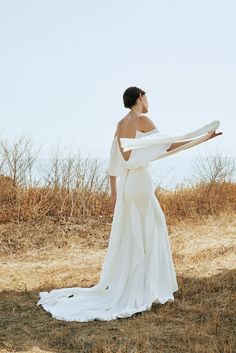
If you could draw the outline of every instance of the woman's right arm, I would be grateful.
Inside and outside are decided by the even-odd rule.
[[[208,132],[206,135],[206,139],[202,140],[195,144],[195,145],[200,144],[206,141],[219,135],[223,134],[222,132],[216,133],[215,132],[215,131],[211,132]],[[171,145],[166,151],[168,152],[177,148],[193,141],[195,140],[193,139],[191,140],[189,140],[185,142],[175,143],[171,144]]]

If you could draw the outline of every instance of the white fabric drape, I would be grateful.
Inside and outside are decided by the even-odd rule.
[[[135,139],[121,139],[122,146],[132,150],[129,160],[125,161],[122,156],[118,144],[117,135],[112,142],[108,170],[108,174],[119,177],[117,187],[117,196],[107,251],[98,283],[90,288],[77,287],[53,289],[49,292],[39,292],[40,297],[38,303],[56,319],[60,320],[85,322],[95,320],[107,321],[122,318],[129,317],[135,313],[150,310],[153,303],[163,304],[169,301],[174,302],[173,292],[178,291],[178,287],[167,227],[164,214],[154,193],[151,178],[146,168],[150,162],[167,156],[197,144],[202,139],[206,139],[207,135],[199,136],[215,129],[220,125],[217,120],[197,130],[183,135],[164,135],[155,129],[147,133],[137,131]],[[173,142],[181,142],[193,137],[197,139],[172,151],[166,152]]]

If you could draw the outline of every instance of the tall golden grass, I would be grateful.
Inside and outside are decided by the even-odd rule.
[[[84,157],[79,154],[66,156],[58,149],[50,156],[48,165],[40,168],[40,177],[36,179],[31,174],[37,160],[39,151],[34,148],[32,142],[24,137],[18,137],[12,144],[3,140],[0,144],[0,222],[35,220],[40,220],[50,217],[58,221],[62,219],[71,222],[83,222],[91,217],[111,220],[112,215],[109,192],[109,179],[103,162],[97,158]],[[168,192],[159,187],[156,188],[156,195],[165,211],[168,221],[172,223],[187,218],[193,219],[202,215],[217,213],[223,210],[235,210],[236,190],[236,184],[233,178],[235,174],[235,168],[234,161],[227,156],[215,155],[209,156],[206,160],[197,160],[195,164],[196,170],[194,183]]]
[[[50,217],[55,220],[65,220],[69,222],[84,222],[91,217],[98,218],[112,219],[112,211],[110,205],[110,196],[108,192],[102,191],[89,191],[87,188],[70,190],[63,187],[30,187],[14,186],[9,178],[0,177],[0,201],[1,205],[0,214],[0,222],[5,223],[11,221],[41,220]],[[168,222],[174,223],[187,218],[193,220],[202,215],[216,214],[224,210],[236,210],[236,183],[223,181],[200,184],[193,187],[178,188],[172,191],[156,190],[156,195],[165,213]]]
[[[169,224],[175,223],[179,221],[189,219],[187,220],[193,221],[200,217],[202,217],[214,214],[219,214],[223,211],[227,212],[236,211],[236,183],[224,181],[220,182],[202,183],[194,187],[182,188],[158,194],[158,198],[164,210],[167,220]]]

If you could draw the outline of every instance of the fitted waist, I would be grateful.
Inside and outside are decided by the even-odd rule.
[[[138,171],[145,170],[148,168],[146,167],[141,167],[143,166],[135,167],[130,167],[126,166],[125,169],[125,170],[130,172],[131,171]]]

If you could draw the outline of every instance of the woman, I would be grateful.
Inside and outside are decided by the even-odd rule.
[[[114,138],[117,136],[117,140],[119,145],[120,152],[126,162],[129,159],[131,152],[123,152],[119,139],[124,140],[122,137],[131,138],[135,138],[137,134],[148,133],[155,133],[159,131],[156,127],[151,119],[141,113],[148,113],[148,102],[146,94],[143,90],[137,87],[130,87],[123,93],[123,98],[124,106],[130,109],[130,111],[123,119],[118,122]],[[177,143],[171,143],[169,147],[165,150],[168,152],[172,151],[171,155],[172,154],[184,149],[189,148],[205,141],[212,138],[222,134],[222,132],[216,134],[214,130],[208,133],[207,138],[200,139],[196,141],[192,140],[181,142]],[[113,156],[111,156],[110,161],[109,170],[110,174],[111,196],[111,203],[113,210],[116,200],[116,176],[119,176],[119,173],[112,171],[116,166],[119,170],[119,165],[114,165],[119,163],[119,161],[114,162],[115,156],[115,149],[113,145],[111,153],[113,152]],[[156,155],[156,159],[163,158],[164,154],[161,158]],[[165,149],[166,145],[161,147]],[[187,140],[187,133],[185,136]],[[115,176],[111,175],[113,172]],[[190,145],[190,141],[193,143]],[[170,153],[165,155],[170,155]],[[144,152],[147,153],[147,150]],[[114,139],[113,142],[114,145]]]
[[[131,316],[136,313],[151,309],[153,302],[163,304],[168,301],[174,301],[173,294],[178,288],[165,217],[153,190],[151,178],[147,170],[149,162],[164,157],[195,145],[220,134],[215,132],[215,128],[219,126],[219,122],[215,121],[199,129],[186,134],[177,136],[161,134],[149,117],[141,114],[148,112],[148,102],[144,91],[137,87],[130,87],[123,93],[124,106],[130,109],[129,113],[118,123],[112,143],[108,170],[111,188],[111,201],[114,212],[107,252],[100,275],[100,280],[95,286],[88,288],[77,287],[56,289],[49,292],[40,292],[40,299],[37,304],[41,304],[55,318],[61,320],[85,322],[95,320],[107,321]],[[116,186],[116,177],[119,177],[119,182]],[[191,140],[192,136],[197,138]]]

